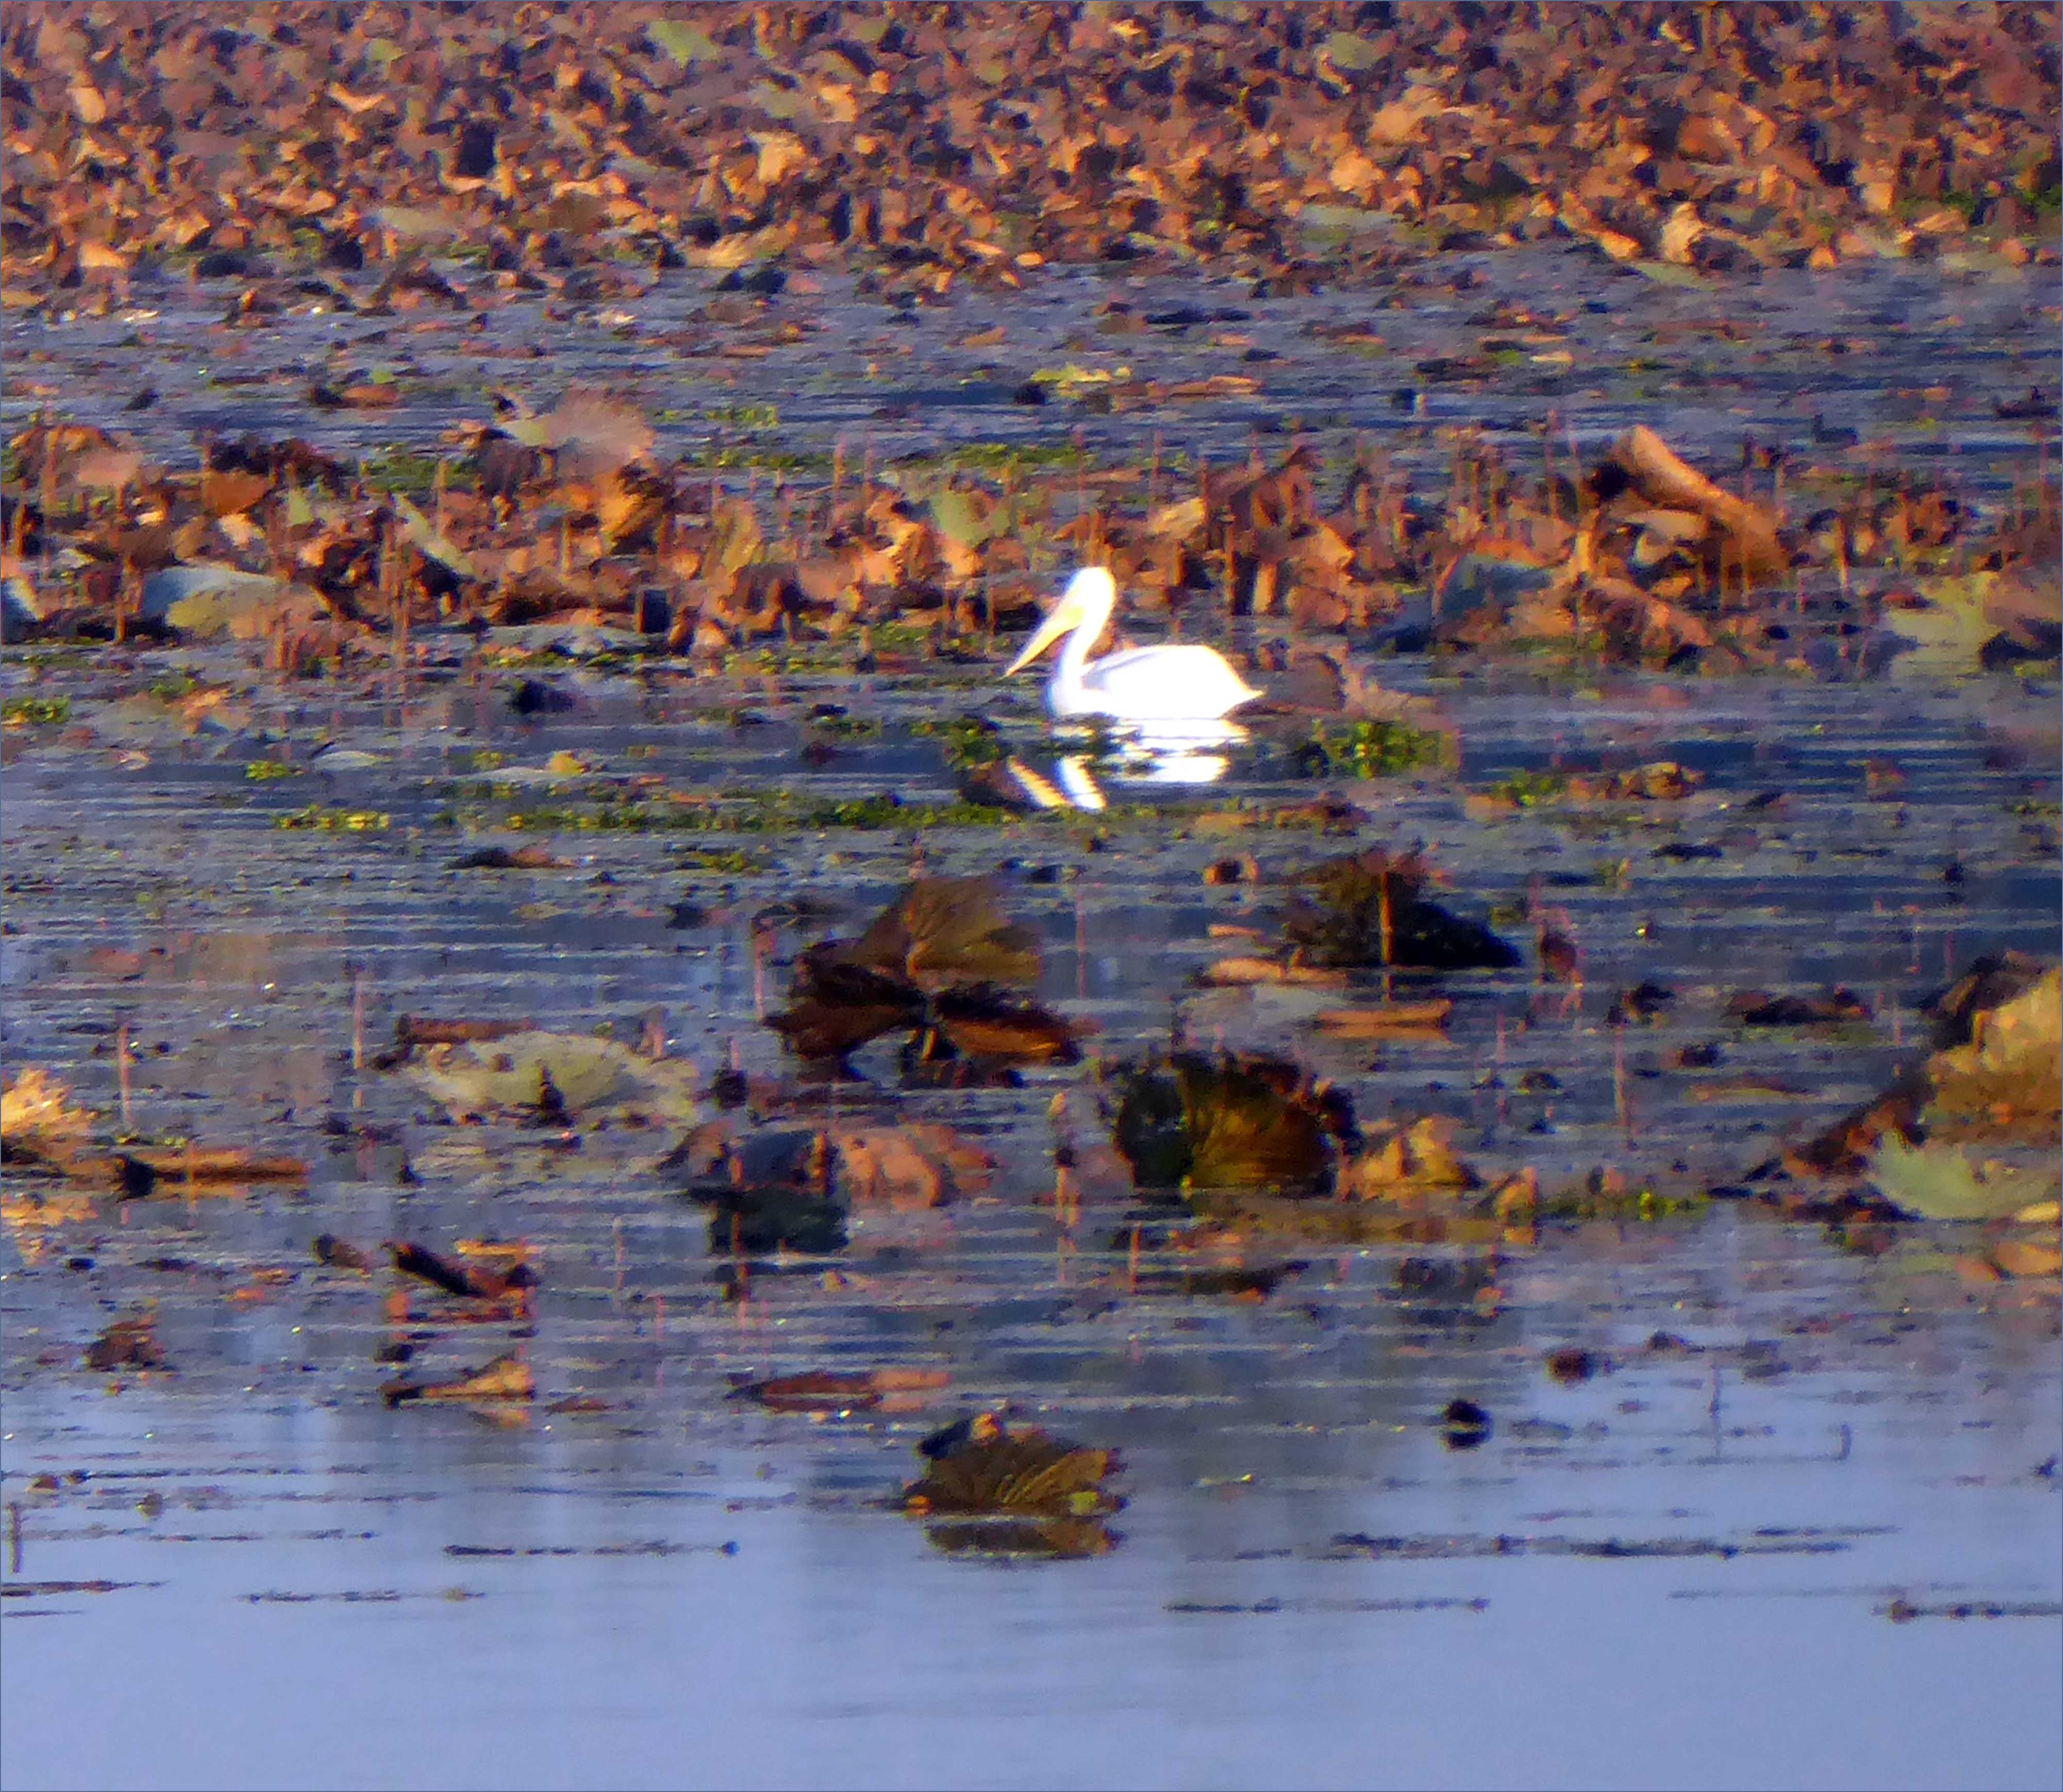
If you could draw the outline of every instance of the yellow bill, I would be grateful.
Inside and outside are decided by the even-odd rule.
[[[1081,618],[1079,606],[1064,594],[1056,607],[1047,616],[1022,650],[1007,668],[1004,676],[1011,676],[1038,658],[1041,654],[1076,626]]]

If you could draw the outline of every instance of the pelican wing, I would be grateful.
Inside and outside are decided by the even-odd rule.
[[[1084,670],[1080,682],[1084,713],[1104,715],[1125,720],[1200,719],[1216,718],[1261,695],[1245,685],[1229,663],[1213,650],[1201,646],[1178,644],[1135,649],[1093,661]]]

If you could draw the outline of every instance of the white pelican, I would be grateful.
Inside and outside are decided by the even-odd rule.
[[[1115,581],[1108,569],[1092,567],[1077,571],[1052,610],[1003,675],[1011,676],[1036,659],[1064,634],[1069,636],[1047,689],[1048,707],[1056,718],[1103,716],[1116,721],[1144,724],[1215,721],[1263,694],[1247,686],[1218,652],[1200,645],[1173,644],[1133,649],[1091,662],[1087,654],[1108,624],[1117,598]]]

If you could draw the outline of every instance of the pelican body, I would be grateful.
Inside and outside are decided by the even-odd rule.
[[[1068,637],[1047,688],[1048,707],[1056,718],[1105,717],[1121,723],[1214,722],[1263,694],[1247,686],[1218,652],[1201,645],[1172,644],[1134,649],[1091,661],[1088,653],[1108,627],[1116,600],[1116,587],[1109,570],[1092,567],[1076,572],[1060,599],[1006,671],[1006,678],[1028,666],[1062,636]]]

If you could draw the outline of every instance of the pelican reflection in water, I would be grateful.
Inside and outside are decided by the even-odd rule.
[[[1230,760],[1222,753],[1199,751],[1200,747],[1230,743],[1248,739],[1245,731],[1229,721],[1187,727],[1173,733],[1139,730],[1112,743],[1112,756],[1103,762],[1105,776],[1120,784],[1196,786],[1213,783],[1225,776]],[[1054,762],[1050,779],[1018,757],[1010,758],[1004,769],[1023,795],[1040,807],[1102,811],[1108,804],[1092,767],[1096,755],[1080,753],[1063,755]]]

